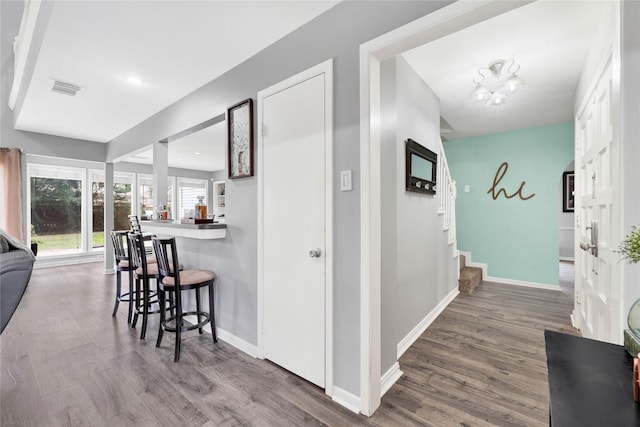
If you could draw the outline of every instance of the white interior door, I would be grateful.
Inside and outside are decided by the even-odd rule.
[[[576,248],[575,267],[575,302],[574,319],[583,336],[609,342],[619,343],[623,340],[620,319],[621,302],[618,258],[612,246],[612,237],[617,232],[619,211],[618,146],[613,139],[611,90],[612,76],[610,60],[593,85],[593,90],[583,104],[576,118],[576,184],[575,191],[576,213],[576,242],[582,249]],[[587,248],[595,244],[598,248]]]
[[[325,387],[326,323],[326,259],[327,248],[325,232],[326,222],[326,161],[326,146],[328,139],[326,124],[325,74],[321,73],[302,81],[298,81],[285,88],[262,98],[260,103],[262,132],[259,175],[262,194],[262,219],[261,266],[258,273],[262,275],[262,349],[264,357],[321,387]]]

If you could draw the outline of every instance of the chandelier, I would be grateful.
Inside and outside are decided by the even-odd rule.
[[[477,72],[480,77],[474,78],[473,82],[477,85],[470,96],[470,102],[482,104],[489,106],[497,106],[506,103],[509,97],[515,93],[523,90],[526,86],[524,82],[516,75],[520,68],[513,58],[506,60],[496,60],[488,64],[488,67],[480,67]]]

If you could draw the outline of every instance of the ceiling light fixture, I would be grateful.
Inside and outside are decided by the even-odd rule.
[[[508,98],[515,93],[527,88],[525,84],[516,74],[520,68],[513,58],[507,60],[497,60],[489,63],[487,67],[480,67],[477,72],[480,77],[472,79],[476,86],[470,97],[470,101],[474,103],[481,103],[490,106],[494,106],[501,105],[507,102]]]
[[[135,76],[130,76],[128,77],[127,78],[127,82],[133,85],[142,85],[143,83],[143,81],[139,78]]]

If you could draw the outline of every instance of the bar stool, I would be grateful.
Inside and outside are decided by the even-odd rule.
[[[217,344],[214,309],[214,287],[216,276],[212,271],[191,269],[180,271],[175,239],[174,237],[166,238],[154,237],[152,241],[158,263],[158,270],[161,276],[157,283],[161,308],[165,306],[165,292],[173,293],[176,313],[167,318],[164,310],[160,310],[160,324],[156,346],[160,347],[164,331],[176,332],[174,362],[178,362],[180,357],[181,341],[181,332],[198,329],[200,334],[204,333],[202,327],[210,322],[212,333],[213,342]],[[194,289],[196,300],[196,311],[183,311],[181,292]],[[209,311],[202,311],[199,290],[204,287],[208,287],[209,299]],[[184,326],[184,316],[193,315],[197,317],[197,324]]]
[[[146,233],[142,231],[140,226],[140,222],[137,215],[128,215],[128,218],[131,229],[131,232],[136,233],[142,233],[144,241],[150,241],[156,234],[146,232]],[[145,252],[148,254],[152,254],[152,246],[145,246]]]
[[[137,215],[128,215],[129,222],[131,227],[131,231],[135,233],[140,233],[142,232],[140,226],[139,220]]]
[[[160,313],[163,306],[159,306],[157,310],[150,310],[151,305],[160,302],[157,298],[157,291],[153,292],[150,289],[150,280],[154,279],[158,280],[159,274],[156,258],[147,257],[144,242],[144,236],[140,233],[133,233],[129,232],[127,235],[128,253],[130,254],[130,261],[131,269],[135,282],[135,311],[133,316],[132,327],[136,327],[138,316],[142,313],[142,323],[140,339],[145,339],[148,318],[149,314]],[[140,294],[140,285],[142,282],[142,297]]]
[[[126,248],[127,246],[126,241],[128,231],[120,231],[112,230],[110,233],[113,245],[115,259],[116,279],[116,293],[114,306],[112,316],[115,316],[118,310],[120,301],[129,302],[128,318],[127,323],[131,324],[133,311],[133,271]],[[121,293],[122,272],[127,272],[129,276],[129,292]]]

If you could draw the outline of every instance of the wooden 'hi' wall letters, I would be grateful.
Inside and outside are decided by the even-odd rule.
[[[535,193],[525,197],[522,192],[525,185],[525,181],[522,181],[517,191],[510,195],[506,191],[504,188],[501,188],[496,191],[498,185],[504,176],[507,172],[509,166],[507,162],[503,162],[499,167],[496,173],[494,178],[493,185],[486,193],[491,195],[494,201],[499,197],[502,192],[505,198],[510,199],[517,196],[522,200],[528,200],[534,197]]]

